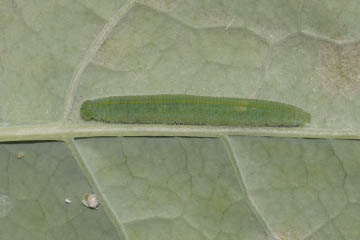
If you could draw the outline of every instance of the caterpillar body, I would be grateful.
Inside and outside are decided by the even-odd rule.
[[[253,99],[184,95],[180,94],[178,95],[145,95],[123,96],[115,96],[85,101],[82,105],[80,111],[80,115],[83,120],[88,121],[92,120],[113,123],[140,124],[173,124],[196,125],[227,126],[239,126],[262,127],[262,126],[287,127],[303,126],[311,121],[311,115],[300,108],[295,106],[278,102]]]

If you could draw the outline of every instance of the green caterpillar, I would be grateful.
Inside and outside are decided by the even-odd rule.
[[[82,119],[88,121],[92,120],[113,123],[142,124],[173,124],[196,125],[229,126],[249,126],[253,127],[270,126],[282,126],[287,127],[298,126],[302,126],[311,121],[311,115],[299,108],[291,105],[272,101],[249,99],[185,95],[140,95],[138,96],[116,96],[85,101],[81,106],[80,113]]]

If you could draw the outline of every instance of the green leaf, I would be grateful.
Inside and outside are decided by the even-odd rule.
[[[360,80],[360,27],[360,4],[355,0],[340,1],[278,0],[200,0],[110,0],[106,1],[86,0],[73,1],[67,0],[2,0],[0,7],[0,239],[88,240],[94,239],[151,240],[171,239],[252,240],[360,240],[360,149],[358,140],[360,136]],[[263,128],[112,124],[81,121],[80,106],[85,100],[111,96],[154,94],[184,94],[271,100],[295,105],[312,114],[312,122],[300,128]],[[99,209],[89,209],[81,203],[85,196],[94,191],[100,203]]]
[[[60,142],[44,142],[42,143],[16,143],[12,144],[6,143],[0,145],[0,174],[1,178],[0,185],[0,239],[121,239],[117,234],[116,230],[103,209],[91,211],[81,205],[81,200],[86,193],[92,191],[86,179],[65,144]],[[19,151],[24,153],[23,158],[16,158]],[[65,198],[72,200],[71,204],[65,204]]]

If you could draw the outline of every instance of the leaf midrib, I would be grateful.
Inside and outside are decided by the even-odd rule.
[[[267,127],[258,128],[234,127],[197,126],[181,125],[154,125],[150,124],[146,125],[128,124],[112,124],[91,123],[87,124],[75,124],[71,125],[57,124],[20,126],[4,128],[0,128],[0,142],[14,141],[43,140],[53,140],[64,141],[64,139],[87,137],[112,136],[176,136],[199,137],[205,137],[242,136],[256,136],[279,137],[310,138],[341,139],[360,139],[360,130],[344,129],[335,130],[331,129],[321,129],[308,127],[298,128],[289,128]]]

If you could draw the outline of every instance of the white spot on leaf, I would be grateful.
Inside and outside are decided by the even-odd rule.
[[[89,193],[88,195],[87,193],[82,201],[82,204],[87,207],[92,209],[96,209],[98,208],[100,204],[95,194],[93,193]]]

